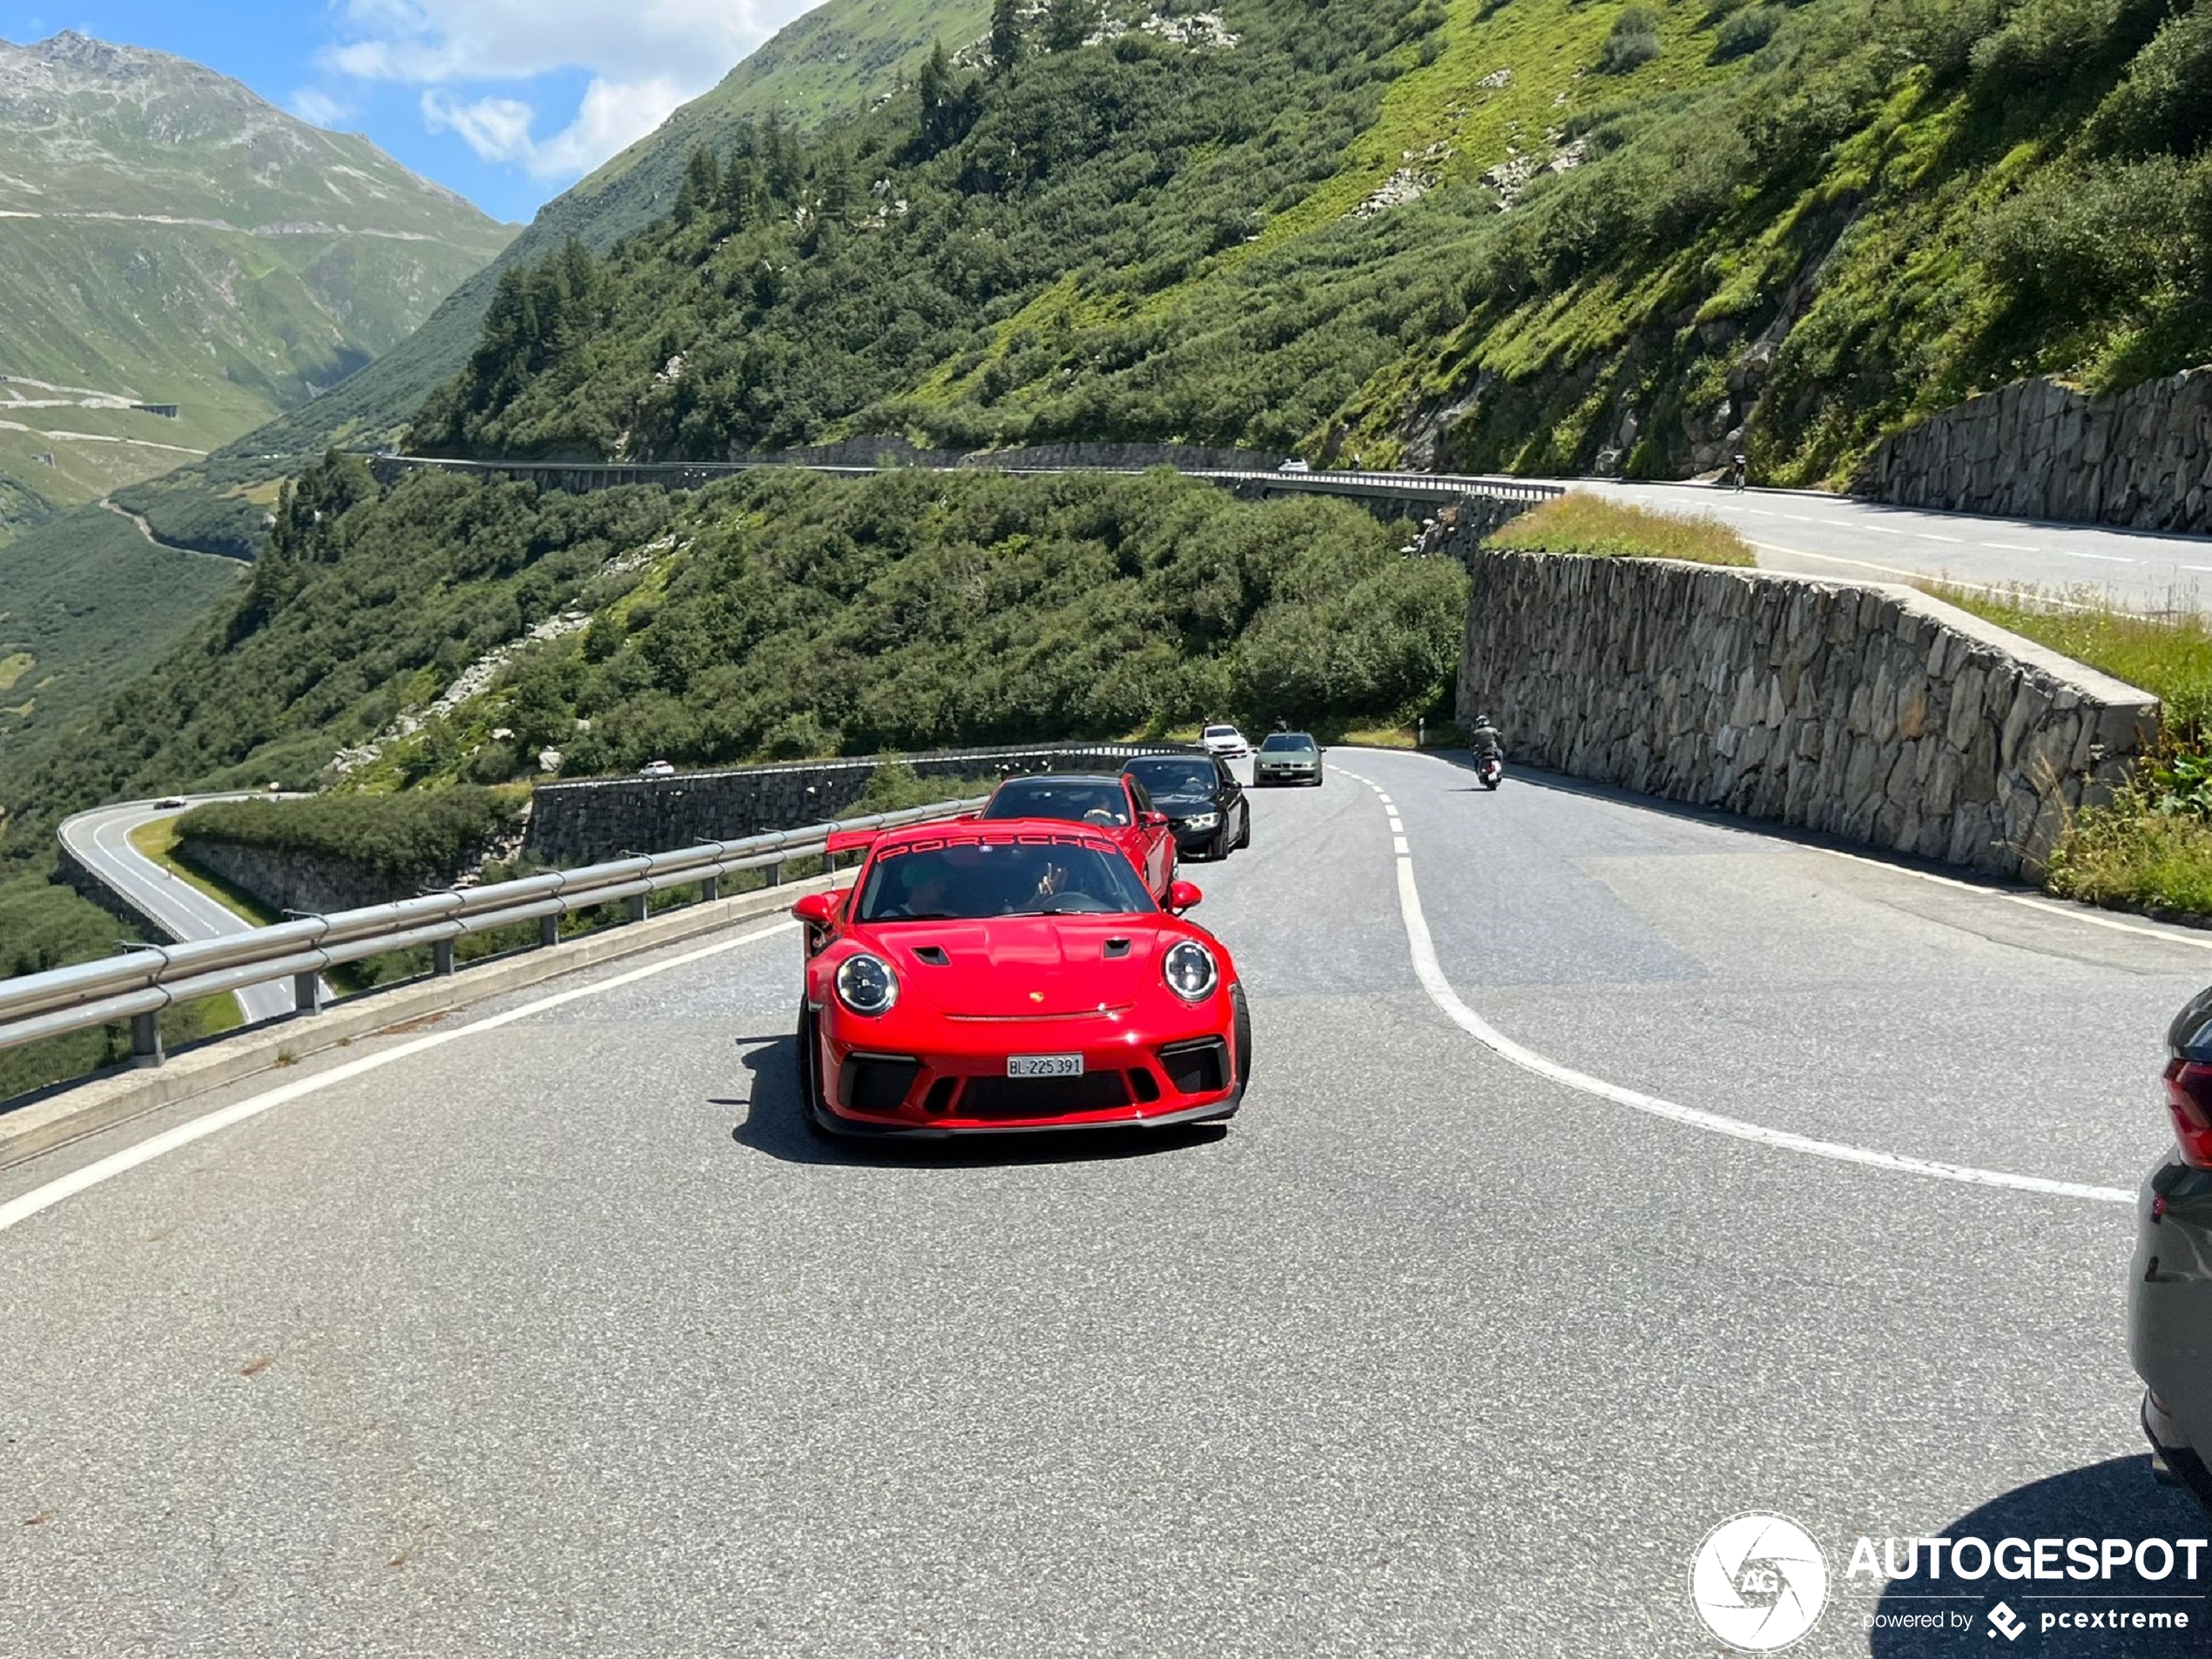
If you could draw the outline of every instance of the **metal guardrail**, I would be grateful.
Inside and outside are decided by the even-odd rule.
[[[479,460],[376,455],[371,465],[395,469],[412,468],[495,475],[585,480],[590,489],[623,483],[660,482],[681,489],[699,487],[713,480],[767,467],[791,466],[829,475],[871,475],[884,470],[997,470],[1014,476],[1043,476],[1079,470],[1136,475],[1150,469],[1130,466],[995,467],[987,455],[966,458],[957,467],[882,467],[853,463],[804,463],[768,461],[633,462]],[[1540,502],[1567,494],[1567,484],[1497,475],[1334,470],[1286,472],[1273,469],[1183,468],[1184,475],[1207,482],[1253,484],[1301,492],[1395,496],[1443,501],[1478,494],[1511,502]]]
[[[787,859],[826,853],[831,833],[897,827],[948,817],[982,806],[980,797],[607,862],[286,922],[183,944],[136,948],[118,957],[0,981],[0,1049],[130,1020],[134,1063],[157,1066],[164,1061],[158,1016],[167,1007],[288,977],[293,981],[295,1011],[311,1013],[324,1004],[320,975],[332,967],[426,944],[433,947],[435,974],[455,972],[452,943],[457,938],[536,921],[541,948],[558,944],[560,917],[575,911],[626,900],[633,921],[644,919],[653,894],[692,885],[714,900],[722,877],[752,869],[766,869],[774,886]]]

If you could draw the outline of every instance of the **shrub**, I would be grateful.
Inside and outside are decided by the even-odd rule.
[[[178,820],[179,840],[206,840],[336,858],[395,881],[443,881],[459,873],[501,833],[513,830],[528,806],[526,789],[462,786],[387,795],[332,795],[299,800],[247,800],[215,803],[195,808]]]
[[[2087,125],[2084,136],[2090,145],[2108,152],[2142,154],[2161,150],[2188,156],[2212,146],[2212,7],[2200,3],[2182,15],[2169,18],[2134,60],[2124,80],[2108,94]]]
[[[1602,48],[1598,67],[1602,73],[1623,75],[1660,57],[1662,50],[1656,17],[1642,6],[1631,6],[1621,14]]]
[[[1710,58],[1715,63],[1726,62],[1759,51],[1774,37],[1784,15],[1783,7],[1760,4],[1729,17],[1718,31]]]

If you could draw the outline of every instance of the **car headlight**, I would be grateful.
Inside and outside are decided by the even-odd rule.
[[[1190,815],[1182,820],[1183,827],[1191,830],[1205,830],[1216,827],[1220,820],[1219,813],[1207,812]]]
[[[1163,956],[1163,969],[1167,984],[1178,996],[1196,1003],[1211,995],[1218,983],[1218,968],[1211,952],[1196,941],[1185,940],[1173,946]]]
[[[833,983],[840,1001],[853,1013],[868,1016],[885,1015],[896,1002],[899,990],[897,977],[889,965],[873,954],[858,954],[847,959],[838,968]]]

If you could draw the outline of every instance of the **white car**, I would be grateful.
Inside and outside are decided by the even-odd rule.
[[[1224,759],[1243,758],[1250,752],[1250,745],[1241,732],[1231,724],[1215,724],[1204,726],[1200,737],[1200,746],[1210,753]]]
[[[1310,464],[1305,458],[1293,456],[1285,459],[1278,465],[1278,471],[1281,474],[1306,474],[1312,471]]]
[[[642,779],[662,779],[675,776],[678,770],[674,764],[664,759],[654,759],[640,768],[637,775]]]

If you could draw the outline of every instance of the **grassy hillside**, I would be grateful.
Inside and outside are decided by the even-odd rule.
[[[421,474],[381,489],[357,462],[337,461],[307,475],[237,606],[32,769],[16,798],[35,819],[154,785],[331,781],[339,752],[352,749],[341,786],[354,790],[529,778],[553,749],[563,775],[628,770],[656,756],[697,763],[1160,731],[1222,711],[1341,726],[1430,712],[1452,683],[1466,577],[1456,563],[1399,556],[1406,531],[1332,499],[1249,503],[1169,473],[1136,477],[894,474],[853,482],[766,470],[687,497],[644,488],[541,499],[525,487]],[[538,624],[564,619],[520,651],[514,645]]]
[[[914,88],[783,156],[759,136],[702,157],[691,208],[597,260],[564,253],[509,285],[469,369],[427,406],[415,440],[430,449],[698,455],[870,428],[961,445],[1082,437],[1175,438],[1468,466],[1678,475],[1716,462],[1743,431],[1758,475],[1798,483],[1840,476],[1885,428],[1999,381],[2047,370],[2119,386],[2212,355],[2212,115],[2204,107],[2212,7],[2172,12],[2167,0],[1808,0],[1799,6],[1460,0],[1318,10],[1296,0],[1234,0],[1220,31],[1178,30],[1137,8],[1107,12],[1118,37]]]
[[[10,133],[9,158],[0,175],[0,472],[68,505],[175,468],[314,396],[409,334],[458,282],[489,260],[513,234],[452,193],[408,173],[360,136],[322,132],[275,110],[238,83],[171,57],[64,33],[31,48],[0,43],[0,126]],[[178,405],[175,420],[132,409],[134,402]]]

